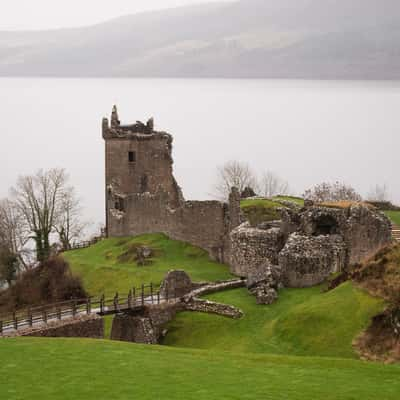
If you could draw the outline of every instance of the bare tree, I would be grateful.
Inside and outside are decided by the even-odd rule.
[[[29,263],[29,259],[31,251],[27,245],[30,239],[29,232],[25,223],[23,216],[20,212],[15,202],[8,199],[0,200],[0,244],[2,248],[8,249],[10,253],[14,254],[17,258],[19,262],[19,266],[27,267]]]
[[[303,197],[306,199],[321,203],[321,202],[350,201],[362,201],[362,197],[358,194],[354,188],[348,185],[338,182],[333,183],[335,184],[325,183],[325,182],[315,186],[304,193]]]
[[[86,227],[87,227],[88,223],[82,222],[81,213],[82,209],[81,208],[79,199],[76,197],[74,188],[69,187],[64,193],[59,203],[54,227],[59,237],[63,250],[70,250],[73,242],[81,238]]]
[[[288,182],[282,179],[274,173],[270,171],[266,171],[262,176],[261,181],[261,192],[263,196],[268,197],[272,197],[278,195],[285,195],[289,194],[289,186]]]
[[[388,188],[386,184],[381,185],[377,184],[370,191],[368,195],[368,200],[373,201],[382,202],[389,201],[389,197]]]
[[[24,176],[20,177],[15,188],[12,189],[16,204],[28,227],[31,234],[31,238],[35,241],[37,261],[45,261],[50,256],[50,236],[56,223],[59,211],[66,191],[66,185],[68,178],[66,172],[62,169],[52,169],[47,171],[39,170],[34,176]]]
[[[213,194],[222,201],[226,201],[228,198],[232,187],[236,187],[241,194],[246,188],[251,188],[256,191],[258,187],[257,179],[256,176],[248,164],[237,161],[230,161],[217,168],[217,178],[213,190]]]

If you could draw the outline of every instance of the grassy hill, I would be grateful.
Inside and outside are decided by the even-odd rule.
[[[385,211],[385,214],[390,218],[393,223],[399,226],[400,226],[400,211]]]
[[[304,289],[285,289],[280,291],[279,300],[271,306],[257,305],[254,298],[244,288],[215,294],[208,297],[213,300],[234,305],[242,309],[245,314],[241,320],[233,320],[212,315],[193,313],[181,313],[169,326],[169,333],[166,338],[164,344],[172,346],[221,350],[250,353],[264,353],[294,355],[352,357],[356,357],[352,345],[353,339],[370,324],[370,319],[384,308],[383,301],[370,296],[365,292],[354,287],[349,281],[330,292],[323,293],[320,287]]]
[[[12,400],[28,399],[33,400],[67,400],[71,399],[98,400],[112,399],[117,400],[135,399],[148,400],[164,399],[173,400],[247,399],[302,400],[313,398],[330,400],[371,399],[397,400],[400,389],[400,366],[367,363],[354,360],[343,360],[331,358],[277,356],[210,352],[198,350],[136,345],[127,343],[78,339],[27,339],[0,340],[0,380],[1,398]]]
[[[254,226],[263,222],[267,222],[280,219],[280,215],[277,210],[284,206],[278,201],[289,201],[301,206],[305,205],[304,204],[304,200],[298,197],[288,196],[277,196],[270,199],[260,199],[254,198],[245,199],[241,201],[241,208],[244,214],[251,224]]]
[[[152,234],[131,238],[113,238],[102,241],[93,246],[86,249],[71,251],[64,254],[65,259],[69,261],[74,274],[80,276],[87,291],[92,295],[113,295],[117,291],[124,294],[128,293],[132,286],[147,283],[159,284],[169,270],[174,269],[183,269],[190,275],[193,281],[213,281],[232,278],[228,266],[210,260],[206,251],[183,242],[172,240],[161,234]],[[146,246],[152,249],[154,254],[149,265],[139,266],[135,259],[137,246]]]
[[[212,295],[211,299],[240,307],[245,313],[245,317],[239,320],[232,320],[218,316],[195,313],[182,313],[171,323],[165,344],[173,346],[242,352],[351,357],[355,356],[351,345],[352,341],[368,324],[371,318],[382,310],[384,306],[382,301],[374,298],[346,283],[330,293],[321,293],[321,287],[302,289],[287,289],[281,290],[278,302],[271,306],[257,305],[254,297],[244,289],[229,291]],[[189,244],[172,240],[161,234],[153,234],[134,238],[108,239],[86,249],[68,252],[64,255],[70,263],[74,274],[81,276],[86,290],[94,296],[104,292],[108,295],[112,295],[116,292],[127,293],[134,284],[138,285],[143,282],[159,283],[169,269],[185,269],[194,281],[213,281],[232,277],[227,266],[210,260],[206,252]],[[140,266],[134,261],[137,245],[146,245],[154,251],[151,265]],[[109,333],[112,319],[108,318],[106,322],[106,332]]]

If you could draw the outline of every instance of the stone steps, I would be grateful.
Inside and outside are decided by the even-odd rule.
[[[400,226],[394,225],[392,225],[392,236],[395,241],[399,241],[400,243]]]

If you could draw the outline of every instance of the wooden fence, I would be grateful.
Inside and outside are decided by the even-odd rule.
[[[112,297],[107,298],[104,294],[97,298],[91,297],[83,299],[74,299],[67,301],[39,306],[15,311],[8,315],[0,316],[0,336],[9,331],[13,331],[38,326],[47,325],[48,323],[76,317],[82,315],[98,314],[99,315],[109,315],[150,305],[173,302],[177,300],[176,292],[170,293],[166,292],[164,296],[161,296],[159,290],[155,290],[155,286],[151,283],[148,285],[142,285],[137,288],[133,287],[126,296],[120,296],[118,292]]]

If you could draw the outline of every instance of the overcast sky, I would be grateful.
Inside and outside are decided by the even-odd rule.
[[[116,17],[150,10],[202,3],[212,2],[212,0],[62,0],[13,0],[7,1],[3,0],[1,3],[0,22],[0,30],[44,29],[88,25],[107,20]]]

